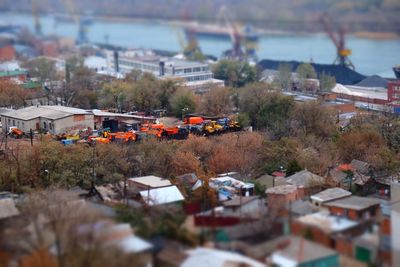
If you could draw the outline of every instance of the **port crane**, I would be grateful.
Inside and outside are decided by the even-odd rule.
[[[256,59],[257,41],[252,38],[250,33],[252,28],[246,27],[244,34],[241,34],[240,29],[238,24],[233,22],[228,15],[226,10],[226,6],[222,6],[218,13],[217,20],[218,25],[221,17],[225,23],[226,27],[230,28],[230,37],[232,44],[232,48],[224,52],[223,55],[224,58],[236,60],[243,60]]]
[[[333,20],[328,14],[325,14],[320,17],[320,21],[323,25],[325,31],[328,35],[330,39],[331,39],[337,50],[337,56],[333,64],[337,64],[348,67],[354,70],[355,68],[349,57],[352,53],[352,51],[346,47],[345,37],[346,31],[343,26],[335,26]]]
[[[35,34],[38,36],[42,35],[42,30],[40,21],[38,11],[38,5],[37,0],[32,0],[32,7],[31,5],[32,11],[32,15],[34,19],[34,24]]]
[[[64,5],[69,15],[71,16],[74,21],[78,26],[78,30],[77,43],[87,43],[88,41],[87,33],[88,31],[87,23],[84,20],[78,13],[72,0],[63,0],[62,2]]]

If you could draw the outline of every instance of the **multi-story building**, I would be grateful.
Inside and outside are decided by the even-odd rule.
[[[181,79],[184,84],[189,87],[200,93],[204,92],[212,85],[223,86],[224,84],[223,80],[214,79],[209,64],[207,63],[192,61],[188,61],[183,59],[171,58],[164,58],[156,54],[150,50],[137,49],[124,52],[107,52],[107,64],[108,68],[126,74],[134,70],[138,70],[151,73],[161,79],[174,78]]]

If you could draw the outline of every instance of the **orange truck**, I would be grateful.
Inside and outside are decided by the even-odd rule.
[[[108,135],[108,139],[111,141],[119,141],[128,142],[132,142],[136,141],[136,134],[132,132],[117,132],[115,133],[109,133]]]
[[[188,117],[184,119],[184,124],[197,125],[203,124],[204,123],[204,119],[201,117]]]
[[[23,137],[23,133],[19,128],[15,127],[10,127],[10,129],[9,134],[15,138],[21,138]]]

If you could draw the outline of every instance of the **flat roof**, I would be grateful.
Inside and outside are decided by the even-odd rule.
[[[334,216],[324,212],[317,212],[300,217],[296,220],[300,222],[300,223],[316,227],[327,233],[331,233],[343,231],[349,229],[358,225],[358,222],[347,219],[348,218]]]
[[[388,99],[387,90],[386,88],[371,88],[356,86],[344,86],[340,84],[338,84],[332,89],[332,93],[333,92],[340,94],[350,95],[355,96],[368,98],[375,99],[387,100]]]
[[[86,111],[82,109],[68,107],[62,106],[31,106],[28,107],[3,113],[2,116],[7,117],[13,118],[26,121],[41,117],[52,119],[59,119],[70,116],[75,115],[90,115],[91,113]]]
[[[331,201],[324,203],[325,206],[332,207],[338,207],[346,209],[359,210],[367,209],[368,208],[377,205],[378,205],[382,202],[378,199],[369,198],[363,197],[354,196],[350,196],[345,198]]]
[[[297,190],[297,186],[295,185],[279,185],[281,186],[277,186],[269,188],[266,191],[267,194],[282,194],[282,195],[294,192]]]
[[[337,188],[330,188],[322,191],[316,194],[310,196],[311,199],[316,201],[325,202],[341,198],[347,197],[352,195],[352,193],[348,191],[341,188],[335,187]]]
[[[314,242],[312,242],[301,237],[293,236],[288,236],[281,240],[279,240],[282,246],[286,245],[283,249],[279,250],[272,254],[272,259],[274,263],[282,262],[280,260],[287,259],[285,260],[293,261],[298,263],[304,263],[331,256],[339,254],[336,251]],[[300,262],[299,262],[299,258],[301,258]]]
[[[167,179],[151,175],[152,176],[146,176],[133,178],[129,178],[128,180],[133,182],[147,186],[149,186],[153,188],[170,186],[172,185],[170,181]]]

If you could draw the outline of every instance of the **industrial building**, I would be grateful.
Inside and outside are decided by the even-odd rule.
[[[31,130],[40,130],[54,134],[58,134],[89,128],[94,128],[94,117],[93,113],[81,109],[62,106],[41,106],[37,105],[7,112],[1,114],[1,122],[4,131],[7,131],[9,127],[16,127],[24,132],[28,132]]]
[[[223,86],[224,84],[223,80],[214,79],[209,64],[200,62],[190,61],[174,58],[164,58],[156,54],[152,50],[137,49],[123,52],[115,52],[109,51],[106,53],[107,59],[107,68],[126,74],[134,70],[139,70],[143,72],[148,72],[161,79],[165,79],[172,78],[181,79],[185,85],[200,93],[204,91],[212,85]]]

